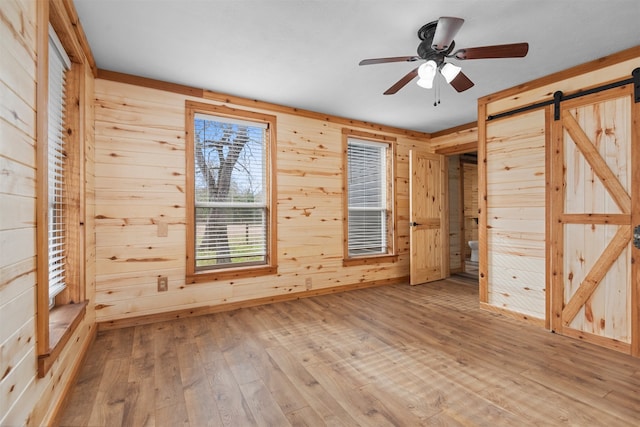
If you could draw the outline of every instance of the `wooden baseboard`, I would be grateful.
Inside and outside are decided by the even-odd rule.
[[[304,291],[292,294],[286,294],[268,297],[209,306],[198,307],[167,312],[137,316],[113,320],[98,322],[98,331],[129,327],[153,323],[188,317],[191,317],[239,309],[249,307],[299,299],[328,294],[339,293],[353,290],[386,285],[390,285],[409,282],[409,276],[386,279],[340,286]]]
[[[488,304],[489,303],[480,302],[480,308],[489,311],[514,319],[526,322],[539,327],[545,328],[545,320],[537,318],[521,313],[498,307]]]
[[[70,376],[63,389],[60,398],[51,412],[50,420],[45,420],[42,425],[57,426],[60,424],[60,419],[66,407],[76,382],[81,369],[84,366],[89,349],[95,340],[97,335],[97,325],[95,324],[90,326],[89,336],[81,350],[81,355],[73,367]]]

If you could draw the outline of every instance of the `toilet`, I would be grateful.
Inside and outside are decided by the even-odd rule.
[[[469,246],[471,250],[471,256],[470,260],[471,262],[475,262],[477,263],[479,258],[478,251],[478,242],[477,240],[473,240],[468,242]]]

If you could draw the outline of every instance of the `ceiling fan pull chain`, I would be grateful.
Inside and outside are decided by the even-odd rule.
[[[434,99],[433,106],[436,107],[437,105],[437,100],[438,96],[437,94],[439,82],[438,84],[437,74],[435,79],[434,77],[434,91],[433,89]]]
[[[434,100],[433,105],[434,107],[437,106],[437,84],[436,82],[435,87],[433,92],[434,96]]]

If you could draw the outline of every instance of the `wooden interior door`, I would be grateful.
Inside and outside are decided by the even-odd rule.
[[[552,267],[553,271],[552,292],[552,329],[560,333],[626,352],[631,352],[635,326],[632,313],[637,307],[635,268],[631,262],[636,250],[632,245],[632,205],[637,206],[637,182],[633,178],[633,171],[638,169],[636,149],[632,147],[632,93],[630,85],[561,103],[561,118],[553,124],[552,199]]]
[[[442,279],[448,276],[449,257],[448,240],[448,217],[446,209],[447,179],[445,156],[411,149],[410,156],[410,281],[411,285]]]

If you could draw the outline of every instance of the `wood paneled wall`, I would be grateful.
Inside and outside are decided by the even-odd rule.
[[[37,0],[1,0],[0,5],[0,100],[0,167],[2,174],[0,183],[0,425],[48,425],[55,414],[79,364],[95,323],[93,306],[94,246],[93,229],[93,191],[86,192],[86,261],[87,296],[90,301],[85,319],[75,332],[51,369],[44,378],[37,378],[37,356],[35,326],[36,318],[36,144],[36,70]],[[87,189],[93,187],[93,136],[89,127],[86,137],[85,157]],[[84,95],[91,105],[93,76],[87,66]],[[92,108],[84,112],[87,123],[93,123]],[[57,1],[58,6],[64,6],[67,2]]]
[[[110,323],[138,317],[281,297],[306,292],[305,279],[312,279],[312,291],[402,280],[409,275],[408,230],[408,154],[412,147],[427,148],[429,136],[313,114],[300,114],[290,109],[205,92],[197,99],[185,90],[174,91],[170,84],[163,90],[144,86],[164,87],[160,82],[151,83],[131,76],[120,80],[111,73],[103,73],[110,78],[96,80],[96,284],[97,321]],[[191,284],[185,283],[185,131],[185,100],[223,104],[234,108],[266,112],[277,116],[278,273],[272,276]],[[394,262],[344,267],[343,262],[343,175],[342,131],[344,127],[394,136],[397,140],[397,157],[395,174],[398,247],[399,258]],[[169,291],[157,293],[158,275],[169,276]],[[167,237],[158,237],[158,229],[165,224],[169,227]]]
[[[478,146],[478,132],[477,123],[473,122],[431,134],[430,146],[433,151],[439,154],[448,155],[466,153],[476,151]]]
[[[35,120],[36,24],[36,2],[0,2],[0,44],[2,48],[2,66],[0,70],[0,90],[2,102],[0,110],[0,159],[2,174],[0,181],[0,199],[2,206],[0,221],[0,368],[2,375],[0,382],[0,425],[12,424],[19,425],[25,423],[38,397],[33,385],[37,374],[36,366],[35,303],[36,278],[35,217],[35,137],[36,124]],[[17,24],[21,22],[25,24],[21,29]]]
[[[517,312],[538,319],[545,319],[545,114],[543,110],[488,123],[486,145],[487,229],[488,267],[488,304]]]
[[[504,118],[488,121],[488,116],[549,100],[557,90],[569,94],[614,81],[630,78],[633,70],[640,66],[640,50],[639,46],[479,99],[478,134],[479,138],[480,242],[480,298],[484,307],[549,327],[550,259],[551,243],[549,237],[549,206],[550,125],[553,121],[553,106],[544,107]]]

